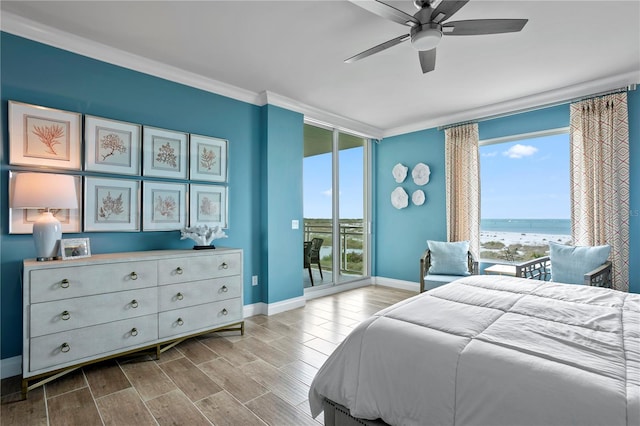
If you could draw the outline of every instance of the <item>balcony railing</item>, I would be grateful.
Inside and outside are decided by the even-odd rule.
[[[350,221],[340,222],[339,227],[340,273],[360,275],[364,275],[363,246],[363,235],[364,227],[362,221]],[[323,270],[333,270],[332,259],[332,220],[310,219],[305,219],[304,226],[304,241],[310,241],[313,237],[323,238],[323,251],[321,248],[320,259]]]

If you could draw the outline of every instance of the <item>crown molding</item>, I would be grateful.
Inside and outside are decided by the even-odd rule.
[[[252,104],[259,105],[259,94],[254,92],[215,80],[137,55],[133,54],[47,26],[11,13],[2,11],[1,30],[22,37],[98,60],[199,89]]]
[[[500,116],[515,114],[566,103],[579,98],[617,89],[640,82],[640,70],[636,70],[612,76],[580,83],[503,102],[464,111],[390,129],[384,130],[384,137],[389,137],[461,122],[477,120],[484,120]]]
[[[2,31],[98,60],[213,93],[259,106],[263,106],[268,103],[302,113],[308,119],[326,123],[331,126],[360,134],[367,137],[379,138],[382,134],[382,130],[318,108],[266,91],[257,93],[215,80],[137,55],[133,54],[53,28],[9,12],[3,12],[0,26]]]
[[[382,138],[383,130],[379,128],[354,120],[302,103],[290,98],[268,91],[261,92],[261,98],[263,103],[281,107],[287,109],[304,114],[305,120],[328,127],[336,128],[339,130],[367,138],[379,139]]]

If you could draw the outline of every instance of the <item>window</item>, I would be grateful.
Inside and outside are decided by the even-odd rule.
[[[485,260],[522,261],[546,255],[549,241],[569,243],[571,239],[569,173],[569,139],[568,128],[548,132],[480,141],[481,216],[480,257]]]

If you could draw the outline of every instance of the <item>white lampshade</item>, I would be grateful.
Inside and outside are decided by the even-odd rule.
[[[57,257],[59,249],[59,241],[62,237],[61,224],[48,210],[52,208],[61,209],[78,209],[75,180],[73,176],[42,173],[17,173],[15,181],[11,203],[11,208],[45,209],[33,225],[33,234],[37,260],[51,260]]]

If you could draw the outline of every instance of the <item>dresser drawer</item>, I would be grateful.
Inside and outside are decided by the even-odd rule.
[[[202,256],[180,257],[172,259],[164,259],[158,262],[158,281],[160,285],[203,280],[213,278],[237,275],[241,273],[241,253],[228,253],[209,256]]]
[[[85,358],[99,358],[101,354],[107,354],[113,351],[120,351],[137,346],[142,346],[152,343],[158,339],[157,328],[157,315],[149,315],[130,319],[43,336],[31,339],[29,364],[28,369],[32,372],[42,369],[80,362]]]
[[[159,311],[164,311],[217,301],[240,297],[242,290],[241,276],[236,276],[212,279],[201,281],[160,286],[158,307]]]
[[[84,296],[88,295],[142,288],[155,286],[157,282],[157,261],[137,261],[135,262],[127,262],[70,267],[62,267],[33,270],[29,272],[30,294],[30,303],[35,303]]]
[[[179,309],[159,313],[159,338],[162,339],[216,327],[216,326],[242,321],[242,307],[240,298],[237,298]]]
[[[30,332],[30,337],[34,337],[119,320],[157,313],[158,296],[156,287],[119,292],[34,304],[30,306],[31,311],[29,328]]]

